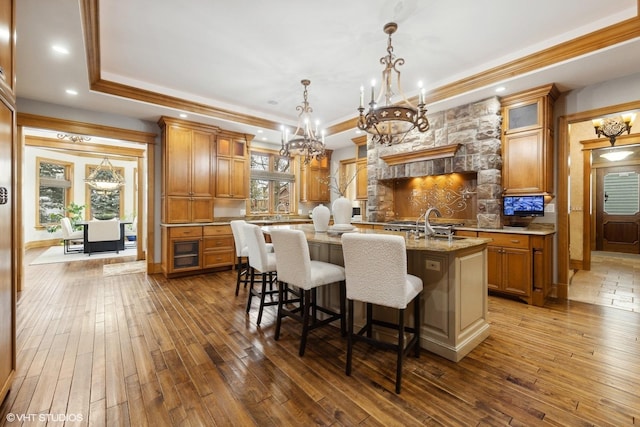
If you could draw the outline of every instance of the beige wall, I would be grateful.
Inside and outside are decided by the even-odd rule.
[[[569,193],[569,244],[570,260],[583,260],[583,227],[584,211],[590,207],[583,206],[583,178],[584,168],[582,146],[581,141],[595,138],[594,128],[591,121],[572,124],[570,130],[570,155],[569,178],[570,182]]]

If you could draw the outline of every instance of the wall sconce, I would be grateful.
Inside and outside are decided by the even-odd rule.
[[[592,120],[597,137],[603,136],[608,137],[612,146],[615,144],[616,138],[626,131],[629,135],[636,114],[626,114],[621,116],[610,118]]]

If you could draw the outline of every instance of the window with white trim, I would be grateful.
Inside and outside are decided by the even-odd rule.
[[[250,166],[251,170],[250,181],[250,207],[249,211],[251,215],[270,215],[296,212],[297,207],[296,202],[295,184],[296,176],[293,170],[294,161],[288,157],[284,157],[275,152],[252,150],[250,154]]]
[[[36,158],[36,166],[38,187],[38,193],[37,198],[38,202],[36,222],[36,227],[46,227],[54,225],[58,223],[61,216],[65,216],[65,208],[71,203],[72,183],[73,163],[43,158]]]

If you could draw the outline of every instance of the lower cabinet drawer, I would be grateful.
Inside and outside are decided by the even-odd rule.
[[[234,241],[232,236],[221,236],[219,237],[205,237],[203,240],[203,250],[208,251],[206,250],[219,249],[233,250]]]
[[[209,251],[203,253],[203,268],[226,266],[233,265],[235,261],[235,253],[232,251]]]
[[[169,238],[197,237],[202,237],[203,227],[199,226],[181,226],[179,227],[169,227],[168,234]]]
[[[203,229],[203,235],[206,236],[230,235],[232,235],[231,225],[217,225],[215,226],[204,226]]]
[[[529,236],[525,235],[509,233],[498,233],[482,232],[478,232],[478,238],[489,238],[493,240],[489,245],[494,246],[528,249],[529,247]]]

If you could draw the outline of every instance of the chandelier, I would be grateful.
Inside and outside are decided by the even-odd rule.
[[[314,159],[320,160],[325,157],[324,130],[320,139],[317,138],[319,121],[315,121],[315,129],[312,128],[311,121],[311,114],[313,111],[309,105],[307,88],[310,84],[310,80],[304,78],[301,82],[304,87],[303,98],[303,103],[297,106],[296,110],[300,112],[298,118],[298,124],[296,129],[290,136],[288,129],[283,128],[280,155],[290,157],[295,155],[299,155],[304,158],[304,163],[308,164]]]
[[[387,55],[380,58],[380,63],[385,66],[382,75],[381,89],[376,100],[374,90],[376,82],[372,82],[371,93],[371,99],[368,112],[364,115],[364,88],[360,87],[360,96],[359,115],[357,127],[373,135],[372,141],[386,145],[402,142],[407,133],[415,128],[420,132],[426,132],[429,128],[429,123],[426,114],[424,95],[424,91],[421,87],[418,99],[418,105],[416,109],[407,99],[402,90],[400,79],[400,72],[397,67],[404,64],[404,58],[398,58],[394,55],[391,36],[397,29],[397,23],[387,23],[384,27],[384,31],[388,36]],[[402,96],[402,103],[393,106],[391,99],[395,94],[391,87],[395,72],[398,94]],[[379,105],[381,100],[384,100],[384,105]]]
[[[629,135],[636,114],[627,114],[617,117],[592,120],[596,134],[599,137],[603,136],[608,137],[612,146],[615,144],[616,138],[626,131]]]
[[[109,160],[105,157],[98,167],[85,179],[85,182],[92,188],[100,192],[106,193],[114,191],[123,186],[125,182],[123,177],[115,169]]]

